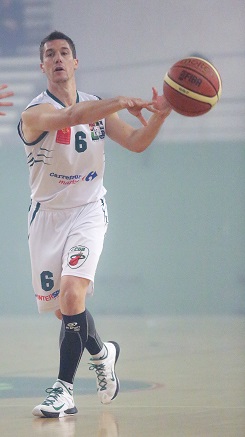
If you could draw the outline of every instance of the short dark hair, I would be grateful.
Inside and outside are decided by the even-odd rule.
[[[66,40],[68,43],[72,52],[73,58],[76,59],[76,50],[75,45],[71,38],[64,34],[64,33],[55,30],[55,31],[52,32],[41,41],[39,49],[40,53],[40,59],[42,63],[43,61],[44,46],[46,42],[56,40]]]

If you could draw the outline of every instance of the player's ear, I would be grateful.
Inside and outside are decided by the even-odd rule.
[[[78,59],[75,58],[73,59],[74,63],[74,69],[76,70],[78,67]]]
[[[44,71],[44,67],[43,63],[40,63],[40,68],[43,73],[46,71]]]

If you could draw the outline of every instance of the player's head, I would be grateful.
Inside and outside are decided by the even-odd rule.
[[[41,41],[39,50],[40,52],[40,58],[41,62],[43,62],[44,46],[48,41],[59,40],[66,40],[68,43],[72,52],[73,58],[76,59],[76,50],[75,45],[71,38],[64,34],[64,33],[58,31],[54,31],[47,36]]]

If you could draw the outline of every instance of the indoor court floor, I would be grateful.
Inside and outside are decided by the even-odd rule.
[[[117,398],[109,405],[101,405],[97,399],[95,375],[89,369],[89,355],[85,353],[79,366],[75,387],[75,401],[79,412],[76,416],[59,419],[46,419],[34,418],[31,413],[33,407],[45,398],[45,388],[52,386],[56,377],[59,359],[58,348],[59,322],[52,316],[0,317],[1,334],[0,339],[1,355],[0,366],[0,437],[7,437],[151,437],[245,437],[245,318],[232,316],[223,317],[196,317],[115,316],[111,318],[104,316],[96,317],[97,328],[104,340],[115,340],[120,343],[121,353],[117,366],[117,373],[121,383],[121,390]]]

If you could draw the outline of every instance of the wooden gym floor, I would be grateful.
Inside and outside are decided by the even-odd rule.
[[[121,355],[117,365],[117,373],[121,381],[121,390],[119,395],[111,405],[101,405],[97,398],[95,376],[88,368],[89,355],[85,352],[78,370],[75,388],[75,400],[79,413],[73,417],[58,419],[38,419],[33,417],[31,413],[33,407],[45,398],[44,390],[53,383],[56,377],[58,365],[58,345],[59,323],[53,316],[38,316],[31,317],[0,317],[0,346],[1,350],[0,371],[0,437],[34,437],[38,436],[53,437],[203,437],[245,437],[245,317],[156,317],[152,316],[112,317],[96,317],[97,328],[104,340],[117,340],[121,346]]]

